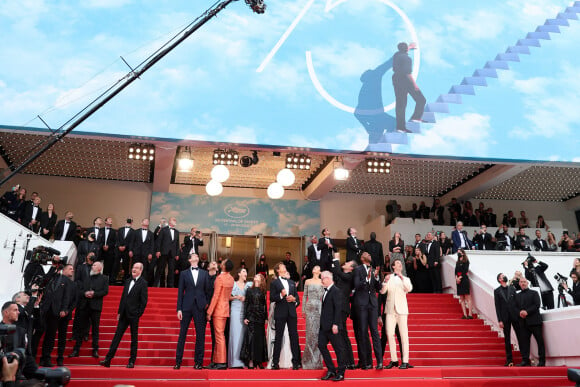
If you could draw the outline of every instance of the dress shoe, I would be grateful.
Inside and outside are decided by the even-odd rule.
[[[333,372],[328,371],[325,376],[322,377],[321,380],[329,380],[334,378],[335,376],[336,378],[336,374]]]
[[[545,361],[539,361],[537,365],[539,367],[545,367]]]
[[[202,368],[207,369],[213,369],[213,368],[215,365],[215,363],[211,362],[210,364]]]
[[[257,363],[256,366],[258,369],[264,369],[264,367],[262,363]]]
[[[280,370],[280,368],[278,364],[273,364],[271,368],[273,370]]]
[[[214,363],[213,367],[210,369],[217,370],[226,370],[227,368],[227,364],[225,363]]]
[[[64,366],[64,362],[63,358],[59,358],[61,357],[57,358],[57,366],[60,367]]]
[[[504,365],[504,367],[513,367],[514,365],[513,361],[509,360],[508,359]]]
[[[341,381],[344,381],[344,375],[340,374],[337,375],[331,380],[335,382]]]
[[[467,319],[473,319],[475,318],[471,315],[467,316]]]
[[[181,362],[176,362],[176,363],[173,368],[175,370],[179,370],[181,367]]]
[[[373,368],[371,364],[369,364],[367,365],[361,366],[361,369],[364,370],[369,370]]]
[[[100,358],[99,357],[98,349],[93,349],[92,353],[92,357],[96,359]]]
[[[79,356],[79,351],[75,349],[67,356],[70,358],[80,357]]]
[[[294,364],[292,367],[293,370],[298,370],[303,367],[299,364]]]
[[[350,370],[353,370],[357,368],[355,364],[351,364],[346,367],[346,368]]]
[[[468,318],[465,314],[464,316],[463,314],[462,319],[467,319]]]
[[[383,368],[387,369],[391,369],[395,367],[398,367],[399,365],[398,361],[395,362],[391,361],[388,365]]]
[[[377,370],[382,370],[384,368],[382,363],[378,363],[376,367],[374,368]]]
[[[400,367],[398,368],[401,369],[407,369],[414,368],[414,366],[413,366],[408,363],[402,363]]]
[[[109,368],[111,365],[111,360],[107,359],[106,359],[102,361],[101,360],[99,364],[102,366]]]
[[[531,363],[529,361],[525,361],[525,360],[523,361],[516,366],[521,367],[531,366]]]
[[[134,362],[130,361],[129,362],[126,367],[127,368],[131,369],[135,367],[135,366]]]
[[[203,367],[201,363],[195,363],[194,365],[194,369],[199,370],[203,369]]]

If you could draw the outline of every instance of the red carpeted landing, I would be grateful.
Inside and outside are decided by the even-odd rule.
[[[417,368],[406,370],[364,370],[347,371],[346,380],[341,385],[359,385],[363,383],[394,383],[398,386],[504,386],[560,386],[573,385],[566,380],[566,367],[525,368],[513,367],[509,368],[501,367],[505,361],[503,341],[480,320],[462,320],[461,308],[451,295],[409,294],[409,307],[410,363]],[[140,321],[139,350],[135,369],[125,369],[129,355],[130,337],[129,330],[125,335],[110,369],[98,366],[98,360],[91,358],[90,342],[84,343],[79,358],[65,359],[65,365],[71,369],[72,377],[71,386],[95,387],[129,384],[138,386],[179,385],[227,386],[242,385],[271,386],[273,382],[277,387],[294,386],[298,383],[331,383],[318,380],[326,372],[322,370],[224,370],[192,370],[195,337],[192,322],[181,371],[173,370],[179,325],[176,315],[176,289],[164,289],[150,288],[148,308]],[[106,297],[101,322],[101,334],[100,355],[103,360],[113,336],[116,325],[116,313],[122,287],[110,287],[110,294]],[[211,345],[208,327],[204,365],[210,363]],[[300,346],[304,348],[304,320],[299,320]],[[67,342],[66,357],[72,349],[72,342]],[[384,358],[385,365],[389,360],[388,346]],[[515,362],[521,361],[519,353],[515,353]],[[353,337],[352,341],[356,359],[356,345]]]

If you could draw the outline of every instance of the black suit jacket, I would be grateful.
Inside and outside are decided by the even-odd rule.
[[[92,310],[98,311],[102,311],[103,299],[108,293],[109,289],[109,280],[108,276],[101,274],[98,275],[90,276],[78,284],[80,284],[79,291],[79,310],[87,307]],[[91,290],[95,291],[94,292],[93,298],[89,298],[85,297],[84,293]]]
[[[171,232],[169,227],[163,227],[160,231],[157,241],[156,251],[161,253],[161,255],[166,255],[172,257],[178,256],[180,251],[179,238],[179,231],[176,229],[174,229],[174,240],[171,239]]]
[[[33,219],[33,213],[34,203],[30,201],[29,201],[24,204],[24,206],[22,212],[21,220],[21,224],[27,227],[31,221],[32,220],[36,220],[38,222],[36,226],[38,228],[39,224],[42,212],[42,210],[39,206],[36,215]]]
[[[143,314],[147,305],[148,297],[148,292],[147,281],[141,276],[135,283],[130,293],[128,292],[130,284],[133,280],[132,278],[126,280],[123,291],[118,310],[118,314],[126,317],[130,319],[140,318]]]
[[[433,240],[430,247],[428,247],[430,243],[425,243],[424,246],[424,250],[427,260],[429,267],[434,267],[434,263],[436,262],[440,263],[441,253],[440,245],[438,241],[434,240]],[[429,251],[426,250],[429,248]]]
[[[357,307],[371,306],[370,307],[378,308],[377,292],[381,289],[381,282],[376,280],[374,276],[374,271],[371,275],[370,281],[366,281],[367,276],[366,272],[365,265],[360,265],[353,271],[354,291],[355,289],[354,298],[354,302]]]
[[[497,318],[499,322],[503,322],[504,324],[510,321],[517,322],[518,320],[519,311],[517,309],[515,300],[516,296],[516,291],[514,287],[507,285],[507,299],[504,292],[502,289],[502,286],[500,286],[494,290],[494,299]]]
[[[131,247],[133,242],[134,234],[135,230],[131,228],[128,229],[130,230],[126,233],[125,228],[126,230],[126,226],[122,226],[124,227],[120,227],[117,231],[116,242],[116,247],[125,246],[126,248],[126,252],[130,250]]]
[[[343,310],[344,310],[343,303],[343,297],[339,289],[334,285],[328,289],[323,297],[320,319],[320,330],[327,331],[331,330],[333,325],[342,326],[344,317]]]
[[[535,239],[533,242],[533,244],[535,248],[536,251],[549,251],[549,249],[546,241],[542,239]]]
[[[321,270],[322,268],[322,252],[320,255],[320,259],[318,259],[316,254],[315,247],[314,245],[310,245],[307,250],[308,260],[308,262],[310,270],[316,265],[321,266]]]
[[[333,272],[335,286],[341,291],[343,298],[343,307],[346,313],[350,313],[350,299],[352,291],[354,286],[353,281],[353,272],[346,273],[342,271],[339,260],[333,260],[332,272]]]
[[[155,240],[153,232],[147,229],[145,241],[143,241],[142,229],[138,229],[134,231],[133,236],[132,244],[130,249],[133,253],[135,257],[147,257],[150,253],[152,256],[155,252]]]
[[[318,248],[321,252],[320,260],[322,265],[321,270],[327,270],[331,267],[333,258],[333,253],[338,252],[338,248],[335,246],[334,242],[330,237],[329,240],[330,244],[334,247],[331,248],[330,249],[326,243],[326,238],[321,237],[318,242]]]
[[[61,311],[69,313],[74,309],[76,286],[70,279],[60,274],[54,276],[48,284],[43,296],[42,302],[40,308],[42,313],[46,313],[50,311],[53,316],[58,316]]]
[[[372,260],[372,266],[375,267],[379,266],[379,267],[383,268],[384,264],[384,257],[382,243],[372,239],[364,243],[364,251],[368,252],[371,256]]]
[[[276,306],[275,307],[274,316],[276,319],[279,318],[292,317],[297,318],[296,308],[299,306],[300,302],[295,284],[290,278],[288,281],[289,291],[288,293],[296,298],[296,301],[293,303],[287,301],[285,296],[281,298],[280,294],[284,287],[280,278],[276,278],[278,279],[273,280],[270,286],[270,302],[275,302]]]
[[[346,260],[349,261],[355,260],[355,261],[359,262],[359,258],[362,252],[362,248],[361,241],[351,236],[349,236],[346,240]]]
[[[100,238],[101,238],[100,242],[101,246],[109,246],[107,251],[102,250],[104,254],[110,254],[114,253],[116,245],[117,245],[117,230],[110,228],[108,232],[108,235],[106,235],[106,228],[102,228],[99,234]]]
[[[193,238],[192,239],[191,235],[188,235],[184,237],[184,241],[183,242],[185,247],[185,251],[186,251],[188,255],[192,249],[194,250],[195,254],[199,255],[199,246],[203,246],[203,239]]]
[[[520,316],[520,324],[528,326],[536,326],[542,324],[542,318],[540,312],[540,297],[538,293],[533,290],[527,289],[522,291],[516,295],[516,302],[518,313],[522,310],[526,310],[528,314],[526,318],[522,319]]]
[[[208,272],[202,269],[198,268],[198,274],[197,283],[194,284],[192,272],[191,268],[183,270],[180,274],[178,288],[177,311],[187,312],[194,311],[194,310],[203,312],[208,305],[211,299],[211,293],[212,284],[210,280]]]
[[[76,233],[77,224],[74,221],[70,221],[69,227],[66,235],[65,238],[66,241],[74,241]],[[63,234],[64,230],[65,220],[61,220],[56,223],[56,224],[54,232],[54,239],[56,240],[60,240]]]
[[[486,233],[479,234],[479,233],[474,237],[473,242],[475,245],[477,250],[492,250],[494,249],[494,245],[492,241],[492,236],[491,234],[486,232]]]

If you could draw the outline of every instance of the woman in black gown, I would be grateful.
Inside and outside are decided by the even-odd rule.
[[[452,250],[452,242],[450,238],[448,238],[444,232],[441,232],[439,236],[439,241],[441,248],[441,256],[445,256],[450,254]]]
[[[460,298],[460,301],[463,314],[463,319],[473,319],[472,312],[472,305],[470,291],[470,282],[468,277],[469,265],[469,261],[464,249],[459,249],[457,253],[458,257],[455,269],[455,273],[457,286],[457,294]]]
[[[54,211],[54,203],[48,203],[47,210],[42,212],[40,218],[40,226],[39,235],[44,238],[48,240],[50,239],[53,233],[57,220],[57,215]]]
[[[240,353],[240,358],[250,369],[256,367],[263,369],[263,363],[268,361],[267,354],[267,348],[265,330],[265,324],[268,318],[266,299],[266,278],[261,274],[255,274],[253,282],[253,286],[246,291],[244,306],[244,323],[247,327]]]
[[[413,258],[413,266],[415,274],[415,282],[413,286],[417,293],[431,293],[432,289],[430,277],[428,270],[429,266],[428,265],[426,256],[422,252],[421,248],[417,247],[414,251]]]

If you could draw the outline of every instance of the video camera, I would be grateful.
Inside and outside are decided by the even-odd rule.
[[[14,360],[18,360],[18,367],[17,374],[21,374],[24,367],[26,357],[24,348],[14,348],[15,335],[16,331],[16,325],[6,324],[0,324],[0,370],[2,366],[2,361],[5,357],[8,363],[12,363]]]
[[[558,288],[559,292],[563,292],[564,290],[563,284],[567,284],[567,282],[568,278],[559,273],[555,273],[557,274],[554,277],[554,278],[558,283]]]
[[[36,371],[35,376],[36,378],[45,382],[47,387],[58,387],[63,386],[69,383],[71,376],[70,370],[65,367],[59,367],[57,368],[40,368]]]
[[[46,265],[51,264],[55,261],[54,258],[56,256],[60,256],[61,252],[60,251],[48,246],[36,246],[29,255],[27,253],[27,258],[32,262],[37,262],[42,265]],[[58,261],[62,265],[66,265],[67,256],[63,257],[59,257]]]
[[[526,266],[526,261],[527,263],[527,267],[529,268],[533,268],[534,263],[538,262],[537,261],[535,257],[533,257],[529,252],[528,255],[525,260],[522,264],[525,268]]]

